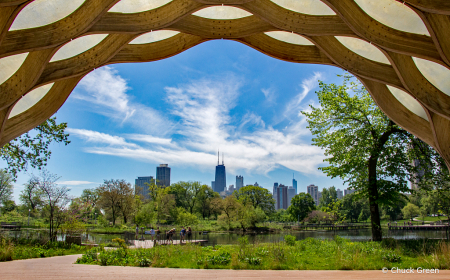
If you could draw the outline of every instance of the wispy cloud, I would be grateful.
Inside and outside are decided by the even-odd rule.
[[[264,95],[266,103],[269,105],[273,105],[276,101],[277,96],[274,88],[268,88],[266,89],[261,89]]]
[[[306,126],[305,118],[291,114],[292,122],[282,131],[275,129],[264,122],[263,118],[254,112],[247,112],[238,122],[232,112],[239,100],[240,90],[243,83],[241,79],[230,74],[220,78],[215,77],[192,81],[189,83],[165,88],[169,108],[169,113],[179,119],[171,137],[162,137],[150,134],[129,134],[118,136],[111,135],[99,132],[71,128],[69,132],[87,141],[90,145],[85,148],[86,152],[104,155],[109,155],[156,163],[165,162],[175,166],[191,166],[205,170],[215,164],[217,160],[217,149],[225,153],[225,162],[230,172],[244,169],[250,172],[265,174],[279,167],[284,166],[302,173],[319,175],[317,168],[322,162],[324,158],[323,152],[320,148],[310,145],[310,133]],[[302,102],[310,91],[317,86],[316,81],[321,77],[321,73],[315,73],[312,77],[302,82],[303,91],[296,96],[292,105],[287,105],[293,112],[303,106]],[[126,96],[120,100],[130,100]],[[127,88],[126,84],[121,88]]]
[[[319,72],[315,72],[314,75],[307,79],[303,80],[301,85],[302,91],[297,94],[287,105],[285,111],[285,117],[291,120],[292,116],[298,116],[300,109],[300,107],[303,101],[306,97],[314,88],[318,86],[318,80],[323,78],[323,74]]]
[[[79,84],[81,90],[76,91],[73,98],[86,101],[96,107],[94,111],[117,121],[121,124],[130,124],[142,130],[147,131],[151,128],[153,132],[160,133],[169,133],[173,124],[158,111],[154,109],[132,101],[130,97],[127,93],[131,88],[127,85],[127,81],[121,77],[115,69],[106,66],[95,70],[82,79]]]

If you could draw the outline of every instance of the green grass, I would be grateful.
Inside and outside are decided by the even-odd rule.
[[[288,244],[284,242],[277,243],[249,245],[243,242],[239,245],[227,245],[211,247],[203,247],[196,245],[174,246],[160,246],[150,249],[132,249],[120,248],[116,250],[105,250],[101,248],[93,248],[76,261],[80,264],[87,264],[129,266],[140,266],[205,269],[261,269],[272,270],[276,269],[295,270],[377,270],[387,267],[409,268],[414,267],[446,269],[450,269],[450,244],[444,242],[415,240],[399,241],[388,239],[381,242],[351,242],[338,236],[334,241],[320,240],[311,238]]]
[[[62,242],[48,242],[42,245],[37,241],[35,240],[28,242],[19,241],[21,242],[15,242],[11,239],[1,238],[0,236],[0,262],[7,261],[24,259],[37,258],[42,258],[47,257],[68,255],[86,253],[88,249],[86,247],[73,244],[69,245]]]

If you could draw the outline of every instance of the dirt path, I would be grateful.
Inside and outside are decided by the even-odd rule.
[[[339,279],[350,280],[361,279],[365,280],[378,279],[405,279],[409,280],[422,279],[450,279],[450,270],[442,270],[437,274],[420,274],[416,271],[412,274],[394,274],[391,272],[384,273],[381,271],[280,271],[216,270],[179,269],[159,268],[117,267],[110,266],[106,267],[91,265],[81,265],[73,264],[80,255],[67,256],[38,259],[21,260],[9,262],[4,262],[0,263],[0,279],[28,280],[41,279],[49,280],[54,279],[103,279],[107,280],[124,279],[159,279],[211,279],[313,279]]]

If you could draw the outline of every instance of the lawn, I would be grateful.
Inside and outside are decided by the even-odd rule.
[[[102,248],[93,248],[76,261],[80,264],[92,264],[110,266],[129,266],[210,269],[235,269],[272,270],[276,269],[295,270],[378,270],[384,267],[413,268],[421,267],[426,268],[450,269],[450,245],[442,241],[420,240],[397,241],[392,239],[387,239],[382,242],[354,242],[338,237],[331,241],[310,238],[300,241],[295,241],[295,237],[287,237],[285,242],[265,244],[250,244],[244,239],[240,241],[240,245],[228,245],[203,247],[196,245],[174,246],[157,246],[151,249],[128,249],[124,247],[114,250],[106,250]]]

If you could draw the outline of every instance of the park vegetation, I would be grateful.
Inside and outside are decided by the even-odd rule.
[[[221,245],[201,247],[202,246],[188,244],[184,246],[159,246],[149,249],[127,249],[126,245],[114,250],[106,250],[101,247],[91,249],[75,262],[81,264],[94,264],[106,266],[130,266],[209,269],[239,269],[270,270],[274,269],[295,270],[380,270],[384,267],[390,268],[394,267],[403,268],[421,268],[450,269],[450,245],[442,241],[407,240],[399,241],[391,239],[386,239],[381,242],[352,242],[338,236],[333,240],[322,240],[310,238],[296,242],[295,237],[287,235],[284,242],[266,244],[262,243],[249,244],[248,240],[245,236],[239,240],[240,245]]]

